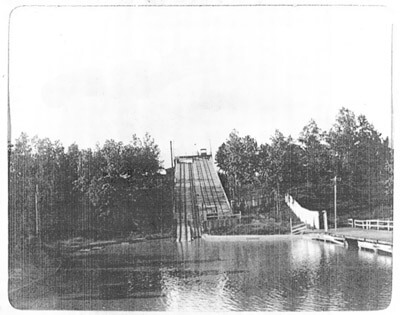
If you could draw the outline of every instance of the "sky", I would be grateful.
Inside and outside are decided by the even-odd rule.
[[[133,133],[141,137],[148,131],[160,147],[165,168],[170,166],[169,142],[173,141],[174,155],[193,154],[201,148],[212,148],[213,154],[234,128],[242,135],[251,135],[260,143],[268,142],[276,129],[296,138],[307,123],[313,118],[323,130],[328,130],[333,124],[340,108],[345,107],[365,116],[383,136],[390,136],[391,75],[391,21],[385,8],[371,7],[152,7],[68,7],[22,7],[15,10],[11,17],[10,48],[10,95],[12,130],[12,139],[17,138],[21,132],[61,141],[66,147],[75,142],[82,148],[94,147],[109,138],[129,143]]]

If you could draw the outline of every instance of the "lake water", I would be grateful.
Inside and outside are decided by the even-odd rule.
[[[391,300],[392,272],[392,257],[356,250],[352,250],[331,244],[326,244],[304,238],[287,236],[274,238],[264,241],[244,241],[238,242],[197,240],[190,243],[176,243],[170,240],[151,241],[137,244],[109,246],[92,254],[83,254],[72,261],[69,268],[43,283],[33,291],[41,293],[34,297],[27,294],[19,300],[22,307],[45,309],[146,310],[163,311],[189,310],[200,311],[227,311],[234,310],[257,311],[303,311],[358,310],[379,310],[387,307]]]

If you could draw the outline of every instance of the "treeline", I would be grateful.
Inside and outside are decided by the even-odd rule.
[[[337,116],[336,122],[329,131],[322,131],[313,119],[303,129],[298,138],[285,137],[278,129],[268,143],[260,144],[250,136],[241,137],[235,129],[220,147],[216,155],[216,161],[220,171],[220,176],[230,199],[234,200],[236,207],[243,211],[249,210],[246,200],[259,198],[263,201],[258,210],[264,212],[278,211],[282,204],[285,193],[290,193],[304,206],[310,209],[333,211],[333,178],[337,177],[337,202],[338,212],[344,217],[354,214],[366,217],[377,216],[384,217],[390,215],[393,208],[393,150],[389,147],[388,138],[384,139],[364,115],[357,116],[350,110],[342,108]]]
[[[172,185],[173,175],[161,173],[160,150],[148,134],[141,140],[135,134],[129,144],[108,140],[101,146],[97,145],[95,149],[79,149],[75,143],[66,148],[58,141],[53,142],[49,139],[29,138],[24,132],[16,141],[10,151],[9,180],[9,224],[11,246],[20,246],[29,239],[38,235],[44,240],[57,240],[74,236],[81,236],[97,238],[110,237],[132,233],[160,233],[170,229],[172,214]]]

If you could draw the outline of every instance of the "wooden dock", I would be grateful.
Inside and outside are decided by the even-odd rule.
[[[383,252],[392,254],[393,242],[393,231],[376,230],[356,228],[350,228],[345,228],[331,229],[326,232],[322,230],[308,230],[304,233],[309,235],[314,239],[338,244],[347,247],[352,246],[356,246],[360,249],[369,250],[376,252]]]
[[[336,230],[332,229],[328,230],[328,233],[333,235],[342,236],[349,238],[359,239],[363,240],[367,239],[376,241],[381,242],[386,242],[393,243],[393,231],[375,230],[370,229],[352,228],[339,228]]]

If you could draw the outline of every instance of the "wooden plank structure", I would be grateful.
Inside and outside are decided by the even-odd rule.
[[[379,253],[392,254],[393,248],[393,243],[390,239],[387,234],[392,232],[385,231],[379,230],[366,230],[351,228],[343,228],[335,231],[333,230],[327,233],[312,231],[308,234],[311,238],[315,240],[327,242],[348,247],[352,247],[357,248],[360,250],[364,250],[373,251]]]
[[[204,153],[194,156],[181,156],[175,158],[174,195],[174,217],[176,224],[176,231],[177,241],[189,241],[195,238],[201,237],[202,233],[219,227],[235,225],[240,222],[241,214],[233,214],[232,210],[212,161],[212,156]]]

